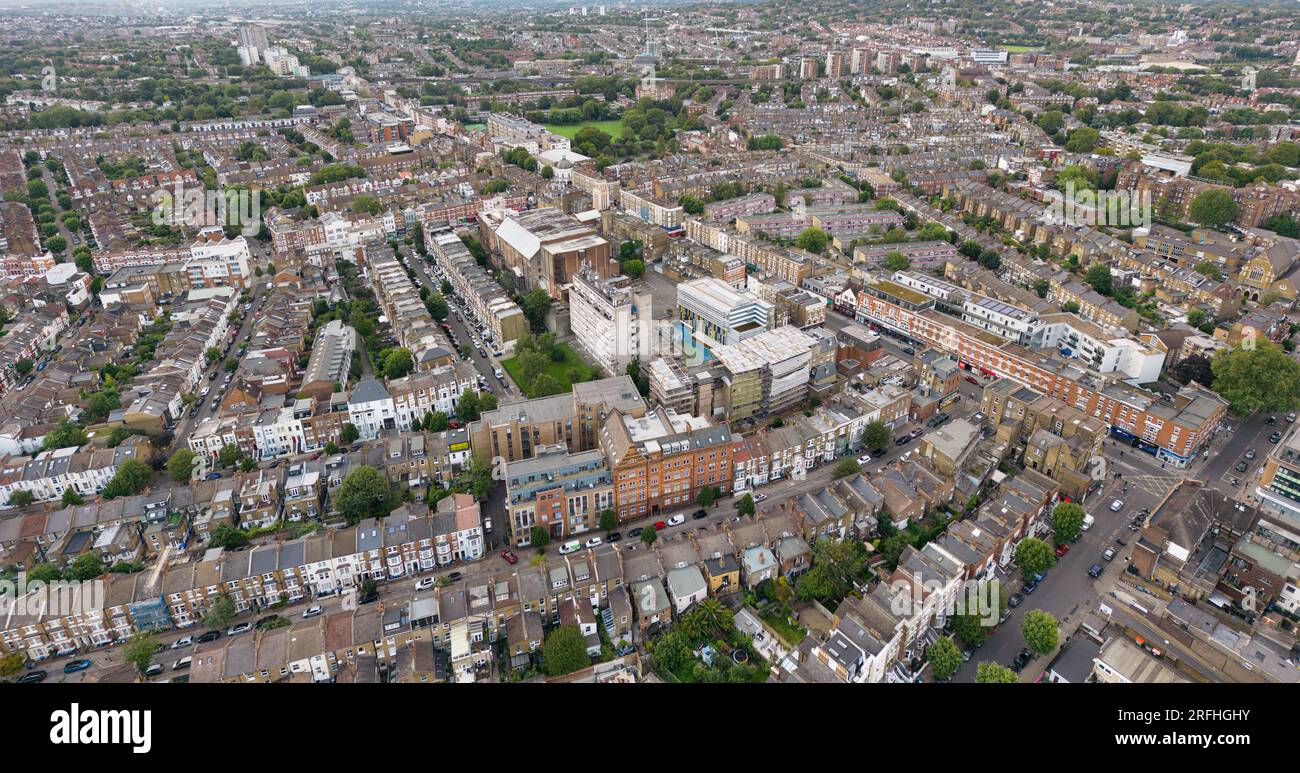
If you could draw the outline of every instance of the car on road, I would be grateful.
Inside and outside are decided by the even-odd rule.
[[[221,478],[222,474],[219,472],[213,472],[206,475],[205,478],[207,480],[213,480]]]
[[[210,386],[205,385],[200,392],[200,397],[207,397],[210,392]]]
[[[1033,580],[1031,580],[1023,584],[1021,591],[1022,595],[1031,595],[1036,590],[1037,582]]]
[[[48,677],[48,673],[43,670],[37,670],[26,673],[15,681],[17,683],[36,683],[44,681]]]
[[[1265,425],[1271,426],[1276,425],[1277,421],[1276,416],[1269,416],[1265,421]]]
[[[1256,458],[1257,454],[1256,449],[1252,448],[1245,453],[1244,458],[1247,460],[1252,460]]]
[[[759,493],[753,496],[755,502],[760,502],[764,501],[769,497],[763,493]]]
[[[565,555],[575,552],[581,548],[582,543],[578,540],[572,540],[560,546],[559,551],[560,554]]]
[[[320,616],[323,612],[323,608],[319,605],[313,605],[304,611],[302,615],[304,619]]]
[[[1297,416],[1297,414],[1293,412],[1287,414],[1286,419],[1287,423],[1295,423]]]
[[[178,671],[190,668],[192,663],[192,659],[189,655],[174,662],[172,668],[173,671]]]
[[[1110,508],[1111,511],[1116,512],[1120,511],[1123,507],[1125,503],[1121,500],[1117,499],[1111,503]]]
[[[980,382],[972,376],[965,376],[964,380],[973,385],[979,386]]]
[[[1238,472],[1245,473],[1249,466],[1245,461],[1237,463],[1233,468]]]
[[[206,643],[214,641],[220,638],[221,632],[217,630],[211,630],[213,631],[208,631],[200,635],[195,639],[196,643]]]
[[[637,527],[629,530],[628,535],[629,538],[636,538],[640,536],[643,531],[643,527]]]
[[[1085,514],[1083,521],[1081,525],[1081,530],[1086,531],[1090,529],[1094,525],[1095,521],[1095,517],[1090,514]]]
[[[857,458],[858,464],[863,465],[868,463],[873,459],[869,454],[865,454]]]
[[[671,526],[675,526],[684,523],[685,519],[685,515],[681,514],[677,514],[668,519],[667,525]]]
[[[1088,572],[1089,576],[1095,579],[1100,576],[1103,570],[1102,564],[1095,563],[1089,568]]]
[[[656,521],[652,527],[657,531],[663,530],[667,528],[668,524],[663,521]]]
[[[500,555],[508,564],[513,565],[518,562],[518,558],[509,548],[501,550]]]
[[[418,591],[428,590],[434,586],[437,578],[429,577],[418,579],[415,585],[415,590]]]
[[[900,447],[905,445],[911,441],[911,436],[904,435],[895,440],[894,443],[895,445]]]
[[[701,520],[709,516],[706,510],[701,509],[696,511],[692,515],[693,520]]]
[[[1020,605],[1023,601],[1023,596],[1018,593],[1013,593],[1008,599],[1008,607],[1014,608]]]
[[[457,571],[453,571],[446,575],[446,578],[449,582],[454,583],[459,582],[463,578],[463,574]]]
[[[1055,551],[1055,553],[1058,558],[1062,557],[1068,553],[1069,549],[1068,544],[1063,543],[1058,545]]]
[[[1032,651],[1028,648],[1022,648],[1013,659],[1010,667],[1013,672],[1020,672],[1032,659]]]
[[[83,658],[70,661],[64,665],[63,670],[64,674],[70,674],[89,669],[93,664],[90,659]]]
[[[1114,559],[1116,555],[1116,550],[1112,547],[1107,547],[1102,556],[1104,560],[1108,562]]]
[[[145,671],[143,676],[150,677],[157,676],[163,672],[164,668],[163,664],[159,663],[152,663]]]
[[[192,646],[194,637],[187,635],[187,636],[180,638],[171,645],[171,650],[180,649]]]
[[[1281,438],[1281,434],[1278,432],[1273,432],[1269,437],[1269,442],[1275,444],[1279,442]]]
[[[623,535],[619,532],[615,531],[610,533],[607,537],[607,542],[613,543],[621,540]]]
[[[603,539],[599,536],[588,539],[584,544],[584,548],[593,548],[603,544]]]
[[[247,622],[243,622],[229,628],[226,632],[228,636],[235,636],[247,632],[252,629],[252,624]]]

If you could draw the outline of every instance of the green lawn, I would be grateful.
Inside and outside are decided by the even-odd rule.
[[[594,369],[566,344],[556,344],[556,349],[563,351],[566,359],[562,362],[549,362],[544,372],[555,378],[563,388],[563,392],[571,391],[574,380],[570,378],[570,371],[577,369],[582,377],[578,381],[590,380],[595,374]],[[536,397],[529,386],[525,384],[516,358],[512,357],[501,361],[502,365],[514,381],[529,398]]]
[[[1011,53],[1022,53],[1036,51],[1041,51],[1042,47],[1009,44],[1000,46],[998,47]]]
[[[588,126],[592,126],[602,131],[616,139],[621,135],[622,127],[620,121],[589,121],[577,124],[543,124],[546,129],[556,134],[567,137],[572,140],[579,130]]]

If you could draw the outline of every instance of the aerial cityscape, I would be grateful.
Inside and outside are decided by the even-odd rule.
[[[1300,672],[1300,7],[1293,3],[964,0],[604,3],[351,1],[300,3],[103,1],[0,4],[0,681],[24,683],[978,683],[1297,684]]]

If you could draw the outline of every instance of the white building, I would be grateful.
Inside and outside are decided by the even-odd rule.
[[[651,293],[644,287],[635,288],[626,276],[617,276],[601,281],[593,272],[582,272],[575,276],[569,291],[570,327],[577,341],[598,365],[611,374],[622,374],[633,357],[649,358],[653,353],[651,349],[653,314]]]
[[[384,384],[372,377],[366,377],[358,383],[349,397],[348,405],[350,421],[359,431],[361,440],[375,439],[383,429],[397,429],[397,416],[395,404]]]
[[[721,345],[734,344],[772,329],[775,322],[775,311],[773,305],[750,294],[737,291],[723,281],[713,278],[706,278],[689,281],[678,285],[677,296],[678,314],[684,337],[691,338],[708,352]]]

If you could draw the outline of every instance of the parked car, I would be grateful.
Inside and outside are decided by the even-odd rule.
[[[458,571],[453,571],[446,575],[447,580],[452,583],[459,582],[463,577],[462,573]]]
[[[1275,444],[1279,442],[1281,438],[1281,434],[1278,432],[1273,432],[1269,437],[1269,442]]]
[[[1110,506],[1110,510],[1116,512],[1120,511],[1123,507],[1125,503],[1121,500],[1117,499],[1112,502]]]
[[[1037,581],[1031,580],[1025,583],[1022,587],[1021,593],[1024,595],[1031,595],[1035,591],[1037,586]]]
[[[602,538],[598,536],[588,539],[584,544],[584,548],[593,548],[603,544]]]
[[[754,502],[760,502],[764,501],[769,497],[763,493],[759,493],[753,496]]]
[[[184,670],[190,668],[192,661],[192,657],[186,656],[174,662],[172,669],[174,671]]]
[[[685,520],[685,516],[682,514],[677,514],[668,519],[667,525],[674,526],[682,524]]]
[[[70,661],[64,665],[63,670],[65,674],[75,673],[89,669],[93,664],[90,659],[83,658]]]
[[[869,454],[865,454],[857,458],[857,462],[861,465],[869,463],[873,459]]]
[[[229,628],[226,633],[229,636],[235,636],[247,632],[253,628],[252,624],[247,622],[243,622]]]
[[[518,559],[516,555],[508,548],[501,551],[500,555],[508,564],[513,565],[517,563]]]
[[[1008,599],[1008,607],[1013,608],[1017,607],[1021,604],[1023,600],[1023,596],[1018,593],[1013,593]]]
[[[1063,543],[1058,545],[1055,551],[1055,555],[1059,558],[1064,556],[1069,550],[1068,544]]]
[[[1247,470],[1249,465],[1244,461],[1235,464],[1234,468],[1237,472],[1241,472],[1243,473]]]
[[[16,680],[16,683],[38,683],[43,681],[48,677],[48,673],[43,670],[34,670],[25,674]]]
[[[620,541],[622,538],[622,534],[616,531],[611,533],[606,537],[607,542],[612,543]]]
[[[1256,458],[1257,454],[1255,449],[1251,448],[1245,453],[1244,458],[1247,460],[1252,460]]]
[[[1013,659],[1010,668],[1016,672],[1020,672],[1032,659],[1032,651],[1027,648],[1022,648]]]
[[[668,524],[663,521],[656,521],[653,528],[657,531],[667,529]]]
[[[319,605],[313,605],[304,611],[302,615],[303,619],[319,616],[323,613],[323,608]]]
[[[565,543],[559,547],[560,554],[565,555],[575,552],[581,548],[582,543],[578,540],[574,540]]]
[[[432,577],[426,577],[418,580],[415,584],[415,591],[421,591],[431,589],[436,584],[436,578]]]
[[[1095,578],[1099,577],[1103,570],[1103,568],[1100,563],[1095,563],[1089,568],[1088,573],[1090,577]]]
[[[194,642],[194,636],[187,635],[176,641],[171,645],[171,649],[180,649],[192,646]]]
[[[695,511],[692,515],[693,520],[700,520],[706,518],[708,515],[707,510],[702,509]]]
[[[1275,425],[1277,422],[1276,416],[1269,416],[1265,421],[1266,425],[1271,426]]]
[[[221,632],[217,630],[212,630],[202,634],[195,639],[196,643],[206,643],[214,641],[220,638]]]
[[[1297,414],[1293,412],[1287,414],[1286,419],[1287,423],[1295,423],[1297,416]]]
[[[1117,553],[1113,547],[1107,547],[1102,556],[1105,561],[1109,561],[1113,560]]]
[[[164,666],[160,663],[153,663],[144,671],[144,676],[149,677],[157,676],[163,672]]]
[[[636,527],[628,531],[628,538],[636,538],[640,536],[643,531],[643,527]]]

